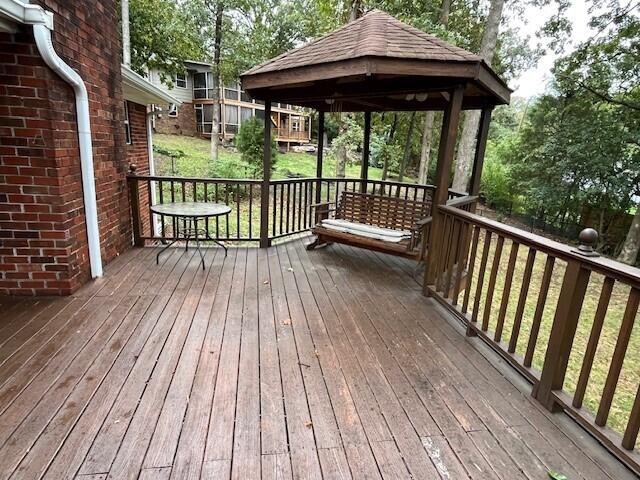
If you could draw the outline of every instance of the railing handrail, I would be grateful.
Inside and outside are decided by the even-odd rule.
[[[464,195],[466,196],[458,197],[454,198],[447,201],[446,205],[451,207],[458,208],[464,206],[473,204],[478,201],[479,196]]]
[[[304,181],[315,182],[319,181],[328,182],[342,182],[340,181],[353,182],[364,181],[374,184],[384,184],[396,186],[401,186],[423,188],[434,190],[437,186],[430,184],[421,184],[388,180],[370,179],[364,180],[354,177],[296,177],[294,178],[272,179],[269,183],[276,184],[294,182],[306,182]],[[157,175],[145,175],[128,173],[127,178],[133,179],[159,181],[192,182],[227,183],[262,184],[262,179],[242,179],[228,178],[206,177],[165,176]],[[460,193],[449,188],[450,193],[460,195]]]
[[[603,256],[593,257],[586,256],[576,252],[575,247],[532,233],[457,208],[451,204],[444,206],[438,206],[439,210],[466,220],[471,223],[484,227],[484,228],[516,240],[522,244],[566,261],[576,261],[587,265],[589,269],[627,283],[636,288],[640,288],[640,269],[611,259]]]
[[[217,183],[248,184],[258,185],[262,183],[262,180],[258,179],[237,179],[227,178],[205,177],[194,177],[172,176],[126,174],[128,179],[135,180],[177,182],[194,183],[192,182]]]

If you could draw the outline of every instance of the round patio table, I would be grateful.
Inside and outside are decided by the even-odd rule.
[[[174,239],[162,249],[156,256],[156,262],[158,265],[160,255],[172,245],[181,239],[186,241],[185,249],[188,250],[189,240],[193,239],[196,243],[196,248],[200,256],[203,270],[205,269],[204,256],[200,248],[200,241],[205,240],[212,241],[223,248],[226,256],[227,252],[226,246],[217,239],[210,237],[208,231],[203,228],[198,228],[198,221],[230,214],[231,208],[225,204],[201,202],[178,202],[155,205],[150,207],[151,212],[164,216],[171,217],[174,222]],[[183,228],[178,227],[182,218]]]

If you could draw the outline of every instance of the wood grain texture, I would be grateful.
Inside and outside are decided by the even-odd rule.
[[[205,250],[206,271],[201,270],[199,256],[178,247],[163,256],[161,265],[155,266],[155,248],[135,249],[123,255],[102,280],[88,285],[72,298],[46,300],[1,298],[0,305],[26,322],[22,328],[8,321],[0,348],[10,345],[0,377],[0,440],[0,478],[148,479],[253,478],[291,480],[295,478],[336,479],[488,479],[537,478],[551,468],[578,480],[632,478],[602,450],[567,432],[559,421],[516,388],[489,360],[425,298],[411,275],[413,264],[404,259],[336,244],[311,253],[304,248],[305,238],[266,249],[232,248],[227,255],[215,248]],[[635,416],[628,436],[634,437],[638,421]]]

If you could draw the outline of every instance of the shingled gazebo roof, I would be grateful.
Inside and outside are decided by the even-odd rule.
[[[247,71],[241,76],[244,89],[256,99],[279,101],[324,110],[339,109],[343,111],[419,110],[442,109],[447,101],[445,92],[457,85],[465,85],[463,108],[480,108],[491,105],[509,103],[510,90],[495,72],[478,56],[405,24],[380,10],[374,10],[314,41],[269,60]]]

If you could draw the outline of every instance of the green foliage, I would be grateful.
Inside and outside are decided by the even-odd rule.
[[[508,165],[501,162],[499,158],[495,157],[487,157],[485,161],[481,183],[481,191],[487,203],[493,208],[499,211],[505,211],[509,209],[513,201],[511,173]]]
[[[402,154],[402,147],[399,145],[388,141],[390,127],[386,127],[382,132],[383,133],[372,132],[370,146],[370,165],[382,168],[386,160],[389,170],[392,171],[397,172]]]
[[[202,45],[199,41],[195,24],[191,23],[176,2],[172,0],[130,0],[131,66],[133,70],[140,74],[144,74],[149,69],[158,69],[164,82],[172,86],[175,74],[185,72],[183,61],[189,59],[200,58],[203,54]]]
[[[256,178],[260,178],[262,174],[264,143],[264,125],[263,120],[257,117],[253,117],[243,122],[238,133],[235,138],[235,144],[241,154],[242,160],[254,170]],[[277,158],[277,144],[272,136],[271,143],[271,165],[272,171],[275,166]]]
[[[357,152],[361,151],[363,139],[363,129],[361,125],[362,122],[355,116],[347,115],[343,115],[341,119],[341,127],[338,135],[334,139],[332,143],[332,147],[345,147],[347,154],[347,158],[352,160],[359,157]]]

